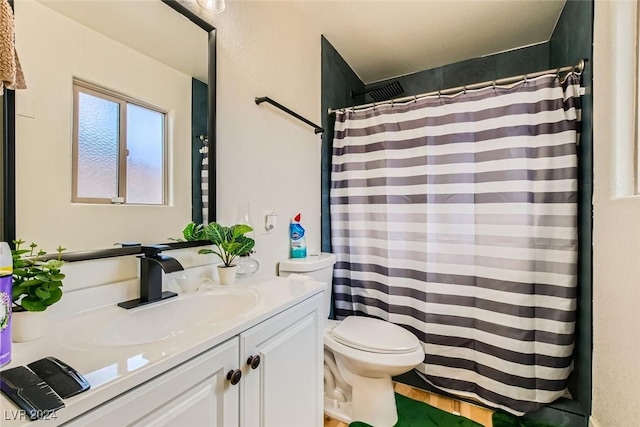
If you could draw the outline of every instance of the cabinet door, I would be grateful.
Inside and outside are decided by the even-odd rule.
[[[128,426],[223,427],[237,427],[239,423],[239,387],[231,385],[226,378],[227,371],[238,368],[239,339],[235,338],[179,366],[108,402],[101,407],[71,421],[68,425],[99,427]]]
[[[321,427],[323,423],[323,345],[322,293],[295,306],[288,310],[248,330],[240,335],[240,351],[243,376],[241,383],[241,426],[249,427]],[[247,365],[248,357],[260,355],[260,363],[255,370]]]

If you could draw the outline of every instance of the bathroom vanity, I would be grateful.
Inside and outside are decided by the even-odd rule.
[[[89,391],[65,400],[66,407],[48,419],[35,422],[44,425],[87,426],[322,426],[323,369],[322,308],[324,284],[318,282],[273,278],[266,280],[248,279],[231,286],[214,286],[208,291],[182,295],[157,304],[133,310],[125,310],[112,304],[70,316],[53,323],[54,331],[38,341],[14,345],[14,359],[6,368],[22,365],[46,356],[54,356],[68,363],[82,373],[92,383]],[[3,395],[0,399],[0,417],[2,426],[28,425],[32,422],[18,416],[18,408]]]

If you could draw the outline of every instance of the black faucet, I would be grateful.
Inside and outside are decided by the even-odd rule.
[[[140,292],[140,298],[119,303],[117,305],[123,308],[129,309],[160,301],[176,296],[175,292],[162,291],[162,271],[169,273],[183,270],[182,266],[176,259],[160,253],[164,250],[171,248],[165,245],[150,245],[148,246],[142,246],[143,255],[139,256],[141,263]]]

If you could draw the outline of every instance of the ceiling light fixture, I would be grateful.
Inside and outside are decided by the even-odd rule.
[[[216,13],[220,13],[224,11],[226,6],[225,4],[225,0],[197,0],[197,3],[202,7],[206,9],[211,10]]]

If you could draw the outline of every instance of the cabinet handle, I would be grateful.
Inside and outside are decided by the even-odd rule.
[[[237,385],[240,380],[242,375],[241,370],[237,369],[235,370],[230,370],[227,374],[227,380],[233,385]]]
[[[259,365],[261,360],[259,355],[253,355],[255,356],[250,356],[247,360],[247,366],[248,364],[251,368],[252,369],[256,369]]]

